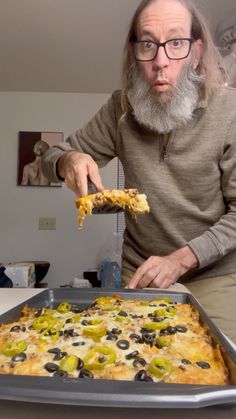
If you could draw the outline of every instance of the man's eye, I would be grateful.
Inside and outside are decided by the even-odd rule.
[[[175,40],[171,40],[169,43],[171,47],[178,48],[182,46],[183,45],[183,41],[180,39],[173,39]]]
[[[145,41],[144,43],[143,41],[143,48],[146,49],[152,49],[153,47],[153,43],[149,41]]]

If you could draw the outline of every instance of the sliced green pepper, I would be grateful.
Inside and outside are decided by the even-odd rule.
[[[42,314],[43,316],[52,317],[54,313],[54,312],[52,309],[48,308],[44,308]]]
[[[95,347],[85,356],[84,361],[84,368],[86,369],[99,370],[103,369],[106,365],[114,363],[116,359],[116,355],[115,351],[110,348],[104,345]]]
[[[149,365],[148,369],[150,373],[151,373],[157,378],[161,378],[166,374],[168,374],[172,371],[173,367],[172,363],[166,359],[162,358],[154,358]]]
[[[63,314],[69,312],[70,308],[71,310],[72,304],[68,303],[70,302],[65,301],[61,303],[57,308],[57,310],[58,312]]]
[[[27,349],[27,345],[25,341],[21,340],[23,341],[9,342],[5,344],[1,347],[1,352],[5,355],[11,357],[16,355],[26,350]]]
[[[127,317],[121,316],[117,316],[115,319],[115,321],[122,323],[127,324],[131,322],[131,319]]]
[[[155,318],[156,317],[164,317],[166,314],[166,308],[161,308],[154,311]]]
[[[59,337],[59,332],[57,330],[48,328],[42,331],[39,336],[40,336],[40,340],[45,343],[48,343],[50,341],[56,341]]]
[[[138,303],[142,306],[148,306],[149,305],[149,301],[141,301]]]
[[[70,319],[72,323],[76,323],[80,321],[81,317],[80,315],[76,315],[74,316]]]
[[[144,326],[145,328],[153,330],[159,330],[167,328],[169,326],[169,322],[167,321],[163,321],[161,322],[153,322],[145,323]]]
[[[104,323],[100,320],[98,320],[94,319],[89,322],[89,325],[84,327],[83,331],[83,335],[85,336],[98,338],[106,335],[107,329],[107,328]]]
[[[45,315],[37,317],[33,322],[32,325],[35,330],[39,330],[43,329],[54,328],[52,327],[56,324],[57,320],[58,319],[47,316],[43,316]]]
[[[171,306],[172,307],[161,308],[154,311],[154,315],[157,317],[162,317],[166,316],[173,317],[176,313],[176,308]]]
[[[156,340],[156,344],[158,347],[159,348],[169,347],[170,345],[170,339],[168,339],[165,337],[163,337],[159,336]]]
[[[59,365],[60,369],[60,370],[68,372],[72,372],[77,369],[78,363],[78,357],[74,355],[66,355],[61,361]]]

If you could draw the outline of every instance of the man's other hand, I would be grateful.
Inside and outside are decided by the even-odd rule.
[[[160,289],[168,288],[177,281],[179,277],[191,269],[198,267],[198,261],[196,257],[192,251],[188,246],[184,246],[186,247],[177,250],[169,255],[162,257],[156,256],[152,256],[149,258],[139,267],[129,283],[128,288],[132,289],[137,288],[162,288]]]

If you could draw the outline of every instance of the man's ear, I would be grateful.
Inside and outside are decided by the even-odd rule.
[[[193,45],[194,49],[194,59],[193,68],[195,71],[198,66],[203,52],[203,44],[201,40],[199,39],[195,41]]]

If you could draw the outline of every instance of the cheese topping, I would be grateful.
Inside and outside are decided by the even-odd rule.
[[[78,218],[79,226],[82,227],[84,219],[87,215],[91,215],[94,208],[100,208],[106,205],[112,206],[117,206],[121,208],[130,212],[132,216],[134,216],[139,213],[141,214],[149,212],[150,210],[147,200],[146,194],[139,194],[138,189],[128,189],[120,190],[110,189],[106,189],[101,192],[94,194],[87,195],[76,200],[76,206],[79,212]]]
[[[49,376],[59,375],[74,378],[83,378],[88,377],[98,379],[130,380],[193,384],[218,385],[228,385],[228,373],[218,346],[214,347],[210,337],[199,321],[199,314],[188,304],[175,303],[169,298],[154,299],[150,301],[123,299],[119,295],[111,297],[101,297],[95,300],[91,307],[83,310],[68,302],[62,302],[57,308],[39,310],[25,307],[19,320],[9,324],[3,324],[0,329],[0,373],[7,374]]]

